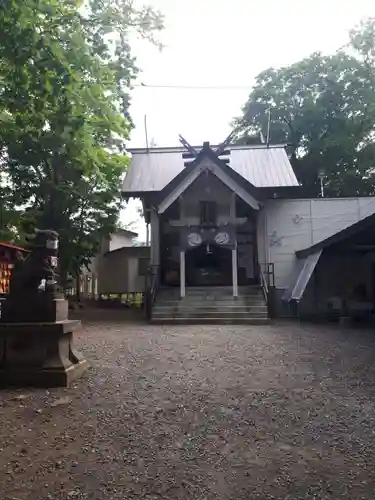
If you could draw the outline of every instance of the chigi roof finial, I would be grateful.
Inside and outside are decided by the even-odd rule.
[[[179,139],[181,143],[188,151],[192,157],[196,157],[198,156],[198,152],[188,143],[180,133],[179,138]]]

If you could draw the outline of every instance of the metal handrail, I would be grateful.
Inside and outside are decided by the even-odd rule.
[[[259,269],[260,283],[266,302],[268,299],[268,286],[261,264],[259,264]]]
[[[268,299],[269,289],[275,286],[274,263],[259,263],[259,271],[260,283],[266,300]]]
[[[275,287],[275,276],[274,267],[274,263],[269,263],[267,264],[268,268],[269,284],[270,287]]]
[[[275,285],[274,264],[275,263],[259,263],[259,273],[262,273],[265,278],[267,278],[266,280],[268,287],[274,287]]]

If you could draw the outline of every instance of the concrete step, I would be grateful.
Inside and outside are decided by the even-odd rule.
[[[174,303],[158,302],[154,304],[153,309],[158,308],[183,309],[185,308],[190,309],[204,309],[227,310],[236,310],[254,308],[267,308],[266,303],[262,302],[250,304],[240,304],[236,305],[228,304],[224,305],[215,303],[209,304],[186,304]]]
[[[178,297],[166,296],[162,296],[158,295],[156,298],[157,301],[182,302],[197,303],[202,302],[238,303],[245,302],[250,302],[258,300],[266,301],[265,300],[263,295],[246,296],[236,297],[238,298],[230,297],[206,297],[208,296],[200,297],[191,297],[187,296],[183,298]]]
[[[229,304],[245,304],[257,302],[261,302],[265,303],[265,300],[263,296],[255,296],[253,297],[240,297],[236,299],[226,298],[206,298],[208,297],[196,298],[186,297],[182,299],[173,297],[156,297],[156,302],[161,303],[186,303],[190,304],[209,303],[218,303],[222,305]]]
[[[186,285],[186,291],[192,292],[199,291],[220,291],[225,292],[232,293],[234,287],[230,286],[190,286]],[[247,286],[238,286],[238,291],[258,289],[262,288],[258,285],[249,285]],[[171,291],[180,290],[180,286],[163,286],[158,289],[161,291]]]
[[[216,297],[233,297],[233,292],[223,292],[219,290],[205,291],[194,291],[186,290],[185,295],[187,297],[215,296]],[[252,296],[257,294],[261,294],[263,293],[261,289],[252,289],[254,290],[239,291],[238,296]],[[180,296],[180,290],[173,291],[167,290],[159,290],[158,295],[162,295]]]
[[[176,318],[170,317],[164,317],[162,318],[152,318],[151,323],[160,325],[165,324],[184,325],[188,324],[205,325],[203,324],[212,325],[265,325],[270,324],[270,318],[254,317],[232,318],[219,318],[211,317],[207,318],[187,317],[180,317]]]
[[[225,319],[242,318],[249,317],[253,318],[255,317],[264,318],[268,317],[267,311],[261,312],[253,312],[249,311],[237,312],[225,312],[215,311],[207,313],[208,312],[200,311],[193,310],[191,311],[174,311],[158,312],[156,311],[152,313],[152,318],[160,318],[171,317],[176,318],[185,317],[208,318],[221,318]]]
[[[203,305],[195,306],[197,305],[177,305],[173,306],[164,304],[155,304],[152,311],[177,311],[184,312],[182,311],[213,312],[218,312],[222,313],[227,312],[233,312],[233,313],[246,311],[259,312],[268,311],[267,305],[263,304],[247,306],[234,306],[220,307],[216,305],[207,306]]]
[[[200,303],[209,304],[219,304],[222,306],[228,305],[243,304],[261,303],[265,303],[265,300],[263,296],[246,297],[230,298],[217,298],[207,297],[195,298],[187,297],[183,298],[169,297],[163,297],[157,296],[155,303],[164,303],[197,304],[202,304]]]
[[[188,287],[184,298],[180,298],[180,290],[168,288],[159,290],[153,309],[151,323],[156,324],[251,324],[260,325],[269,323],[267,306],[262,291],[258,286],[240,288],[238,297],[233,297],[233,287]]]
[[[199,293],[190,293],[188,292],[184,295],[187,297],[198,298],[203,297],[232,298],[234,297],[232,293],[225,294],[218,292],[220,293],[211,292],[213,293],[203,293],[205,292]],[[241,297],[247,296],[251,297],[257,295],[261,295],[262,293],[261,291],[255,290],[253,292],[239,293],[238,296]],[[180,294],[172,294],[172,296],[180,296]]]
[[[233,297],[233,288],[226,289],[222,287],[204,288],[206,287],[198,288],[193,288],[187,287],[185,292],[187,296],[200,296],[204,295],[215,296],[226,296]],[[262,288],[258,287],[251,287],[239,288],[238,293],[240,296],[247,295],[251,295],[259,293],[262,293]],[[164,295],[168,294],[174,296],[180,296],[180,288],[162,288],[158,290],[158,295]]]
[[[212,304],[177,304],[173,305],[162,303],[154,305],[153,310],[177,310],[181,311],[186,310],[217,311],[230,311],[237,312],[250,310],[255,311],[261,311],[266,310],[267,312],[267,307],[264,303],[260,304],[242,305],[230,305],[223,307],[218,305]]]

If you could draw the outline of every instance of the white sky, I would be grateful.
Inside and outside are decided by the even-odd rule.
[[[316,0],[312,2],[297,0],[148,0],[143,1],[162,11],[165,17],[165,29],[161,36],[165,48],[161,53],[147,42],[138,40],[133,43],[133,52],[142,71],[137,81],[149,85],[206,86],[232,86],[249,88],[229,90],[136,88],[132,91],[131,114],[135,123],[129,147],[145,147],[144,114],[147,118],[149,141],[153,138],[158,146],[178,145],[178,136],[180,132],[190,143],[200,144],[207,140],[213,143],[221,142],[230,133],[230,121],[240,113],[250,91],[255,75],[271,66],[277,67],[293,63],[315,51],[330,53],[347,42],[349,32],[363,17],[375,16],[375,0]],[[134,203],[130,203],[123,216],[124,221],[135,220]],[[135,229],[140,231],[140,237],[144,238],[144,224]]]

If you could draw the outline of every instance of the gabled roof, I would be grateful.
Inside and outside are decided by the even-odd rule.
[[[264,145],[248,146],[229,145],[225,148],[230,151],[229,160],[229,167],[247,182],[258,188],[271,188],[299,186],[298,182],[283,146],[268,146]],[[181,147],[171,148],[133,149],[128,151],[133,155],[122,188],[122,193],[129,195],[137,193],[161,191],[178,175],[185,169],[184,161],[182,154],[187,150]],[[200,152],[202,146],[193,148]]]
[[[217,156],[214,150],[210,147],[208,143],[204,143],[203,147],[199,152],[197,156],[194,160],[187,164],[185,168],[160,191],[158,197],[159,202],[164,201],[171,195],[180,187],[184,191],[200,174],[200,166],[204,159],[209,159],[212,164],[217,167],[213,174],[217,176],[223,183],[229,187],[254,208],[259,209],[258,201],[263,198],[258,189],[232,169],[222,160]],[[166,206],[169,206],[169,202]]]

